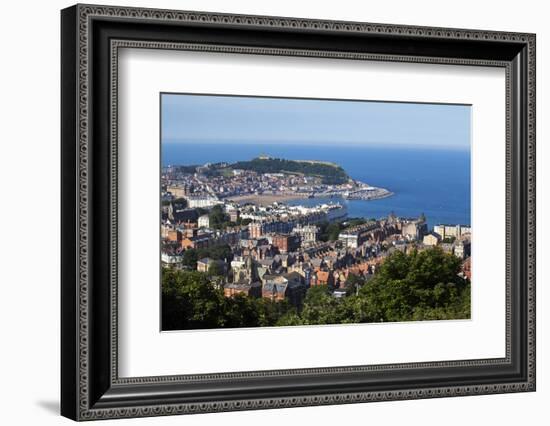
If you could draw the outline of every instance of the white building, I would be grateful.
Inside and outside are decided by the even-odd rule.
[[[303,225],[298,225],[294,227],[293,232],[301,237],[303,243],[313,243],[317,242],[319,232],[319,228],[314,225],[309,225],[301,226]]]
[[[210,195],[204,195],[202,196],[189,196],[185,197],[188,204],[188,208],[207,208],[212,207],[218,204],[223,204],[217,197]]]
[[[174,254],[162,253],[161,255],[161,259],[162,263],[168,265],[173,266],[181,264],[183,260],[183,256],[180,254]]]
[[[200,228],[204,227],[205,228],[210,228],[209,215],[205,214],[206,215],[199,216],[198,221],[198,227]]]
[[[471,234],[471,227],[469,226],[459,224],[455,225],[440,224],[435,226],[434,227],[434,232],[440,235],[443,239],[451,237],[457,238],[461,238],[463,236],[467,234]]]

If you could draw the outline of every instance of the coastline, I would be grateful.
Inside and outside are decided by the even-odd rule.
[[[304,199],[326,198],[326,196],[322,194],[318,194],[312,195],[308,193],[292,193],[288,194],[250,194],[226,198],[227,201],[234,202],[240,204],[250,203],[264,206],[269,205],[275,202],[281,202]],[[367,199],[362,199],[362,201],[370,201],[387,198],[393,196],[394,192],[388,191],[379,196],[377,196]],[[345,199],[341,197],[333,197],[336,199]],[[357,199],[350,199],[350,201],[357,201]]]
[[[304,196],[304,204],[312,206],[319,203],[332,202],[346,202],[350,216],[383,217],[393,210],[397,216],[414,217],[423,212],[427,215],[430,226],[440,223],[456,223],[467,224],[471,223],[470,170],[470,152],[457,150],[415,149],[396,149],[383,146],[354,146],[343,149],[335,149],[335,145],[319,146],[305,145],[300,143],[284,145],[277,143],[263,143],[247,145],[239,142],[229,143],[213,143],[204,150],[204,144],[199,143],[163,145],[163,161],[167,164],[203,164],[207,162],[234,162],[256,157],[263,152],[276,157],[301,159],[314,157],[319,160],[334,162],[342,166],[353,179],[391,190],[395,195],[370,201],[345,200],[329,197],[310,199]],[[287,202],[291,204],[303,202],[293,198]],[[364,164],[368,157],[368,168]]]

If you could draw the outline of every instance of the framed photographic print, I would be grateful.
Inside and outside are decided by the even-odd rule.
[[[132,417],[528,391],[535,391],[535,38],[532,34],[83,5],[62,10],[62,415],[77,420]]]

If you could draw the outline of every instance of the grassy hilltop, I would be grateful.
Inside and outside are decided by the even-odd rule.
[[[313,176],[321,178],[324,184],[342,184],[347,182],[350,178],[341,166],[333,163],[304,160],[290,160],[266,157],[259,157],[248,161],[242,161],[231,164],[231,168],[236,169],[250,170],[259,173],[289,173],[300,174],[308,176]]]

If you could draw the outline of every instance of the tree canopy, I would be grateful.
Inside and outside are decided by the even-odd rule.
[[[209,215],[209,224],[211,228],[217,229],[221,229],[226,226],[229,221],[229,216],[224,211],[223,207],[220,205],[216,205],[210,210]]]
[[[207,257],[216,260],[222,260],[228,263],[233,260],[233,256],[231,248],[226,244],[218,244],[210,247],[197,249],[191,248],[188,249],[183,252],[183,259],[182,261],[183,265],[189,268],[196,268],[198,259],[199,260]]]
[[[323,183],[328,184],[342,184],[348,182],[349,177],[342,167],[331,163],[304,161],[290,160],[275,158],[255,158],[249,161],[241,161],[230,165],[235,169],[251,170],[260,173],[284,173],[282,172],[297,173],[312,176],[320,177]]]
[[[319,228],[319,239],[322,241],[335,241],[338,239],[340,232],[346,229],[354,226],[361,225],[367,223],[367,220],[360,218],[350,218],[345,220],[332,222],[325,221],[318,224]]]
[[[447,319],[470,318],[470,282],[459,275],[461,264],[460,259],[437,248],[420,251],[414,251],[408,255],[398,251],[387,258],[367,285],[362,287],[358,297],[364,298],[371,308],[370,321],[404,321],[426,319]]]

